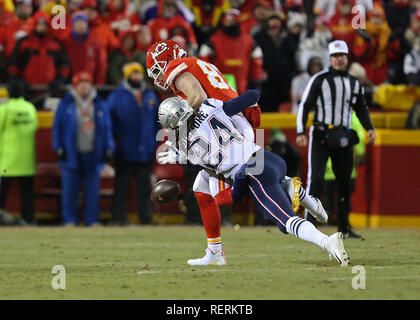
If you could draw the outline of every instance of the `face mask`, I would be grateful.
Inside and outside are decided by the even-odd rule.
[[[227,27],[223,27],[222,31],[227,35],[230,37],[235,37],[239,36],[241,30],[239,24],[235,24]]]
[[[270,21],[268,25],[269,29],[272,30],[276,30],[280,29],[281,25],[281,22],[277,20],[273,20],[275,21]]]
[[[35,35],[40,38],[44,38],[45,36],[45,32],[39,32],[35,31]]]
[[[129,79],[128,78],[128,82],[131,87],[136,89],[140,89],[141,87],[141,83],[142,85],[141,81],[136,81]]]

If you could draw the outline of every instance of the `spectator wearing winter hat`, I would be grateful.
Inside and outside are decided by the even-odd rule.
[[[109,25],[116,35],[118,36],[120,32],[128,31],[133,29],[136,25],[137,27],[141,25],[141,21],[139,17],[135,12],[131,12],[129,6],[129,0],[109,0],[108,5],[109,15],[105,18],[105,22]]]
[[[46,12],[38,11],[33,17],[33,28],[29,35],[18,41],[13,52],[9,69],[9,73],[14,77],[22,79],[31,85],[51,85],[53,82],[56,86],[65,83],[69,74],[69,62],[65,51],[61,43],[51,35],[50,24],[50,18]]]
[[[287,27],[288,37],[290,38],[292,45],[294,53],[296,53],[298,49],[299,45],[306,37],[306,25],[307,19],[306,14],[292,11],[287,14],[287,23],[286,21]]]
[[[196,38],[192,27],[178,11],[177,2],[174,0],[163,0],[158,3],[161,9],[158,12],[158,16],[148,22],[152,37],[152,42],[163,40],[167,40],[176,35],[180,35],[178,31],[182,30],[182,35],[186,40],[188,48],[188,54],[194,54],[198,47]]]
[[[112,219],[115,224],[123,225],[127,224],[126,211],[131,179],[135,179],[136,183],[137,195],[138,218],[142,224],[151,224],[151,206],[150,199],[152,166],[155,158],[156,144],[156,135],[159,129],[157,116],[158,106],[158,100],[153,90],[148,88],[144,79],[144,70],[141,64],[133,62],[124,65],[123,69],[124,79],[119,86],[108,98],[108,105],[112,121],[113,133],[116,145],[115,160],[115,190],[112,208]]]
[[[349,50],[349,55],[352,59],[353,53],[353,43],[356,36],[356,30],[352,27],[352,22],[355,15],[352,11],[352,9],[356,3],[355,0],[337,0],[335,7],[335,13],[330,17],[329,23],[330,29],[334,39],[343,41],[347,43]]]
[[[84,184],[85,204],[85,222],[88,227],[98,223],[99,207],[99,195],[100,173],[105,161],[111,157],[114,149],[112,135],[111,122],[106,104],[97,94],[96,90],[93,86],[92,76],[87,71],[82,71],[73,76],[70,91],[60,102],[55,115],[52,134],[53,142],[53,147],[58,159],[62,177],[62,201],[61,208],[63,225],[75,225],[79,223],[77,206],[80,183]]]
[[[89,22],[89,26],[91,35],[97,39],[101,44],[105,50],[107,60],[108,51],[109,52],[115,48],[117,48],[119,44],[118,40],[110,26],[105,22],[103,20],[99,14],[98,9],[98,5],[96,0],[83,0],[82,4],[80,5],[80,9],[85,13],[87,17]]]
[[[241,18],[241,28],[243,33],[251,34],[251,36],[260,30],[268,15],[272,9],[269,2],[265,0],[257,0],[253,5],[251,14],[246,18]],[[246,15],[243,12],[242,17]]]
[[[138,49],[137,38],[137,33],[133,31],[121,31],[119,34],[119,38],[120,46],[109,53],[108,62],[109,67],[107,73],[107,83],[116,85],[120,83],[123,79],[123,66],[129,62],[137,62],[144,66],[145,66],[146,56],[146,52],[142,51]]]
[[[400,54],[401,48],[398,38],[391,37],[391,30],[388,25],[385,17],[385,13],[382,7],[378,5],[373,8],[368,14],[368,19],[366,23],[366,30],[357,30],[357,35],[354,42],[353,47],[354,54],[361,65],[366,69],[367,77],[373,84],[378,85],[384,82],[388,79],[388,73],[389,63],[398,59]]]
[[[291,86],[292,109],[291,112],[297,114],[300,101],[302,98],[305,89],[311,77],[316,73],[322,70],[324,66],[321,58],[315,55],[310,57],[307,63],[305,71],[300,73],[292,79]]]
[[[15,15],[12,22],[3,28],[5,29],[0,30],[3,34],[3,49],[5,53],[6,58],[9,58],[11,55],[15,46],[16,42],[29,34],[33,25],[32,19],[33,9],[33,5],[31,0],[19,0],[15,2]]]
[[[298,51],[296,55],[300,70],[305,70],[309,60],[312,56],[316,55],[321,59],[322,65],[327,66],[329,63],[329,59],[328,44],[332,39],[332,34],[329,29],[329,23],[327,18],[323,15],[319,15],[315,21],[315,27],[314,32],[312,36],[303,40],[299,45]]]
[[[223,74],[230,74],[234,75],[238,93],[241,94],[251,87],[255,88],[260,86],[263,78],[262,61],[262,50],[255,42],[253,38],[248,34],[241,33],[240,20],[239,18],[241,14],[239,10],[235,9],[229,9],[223,16],[221,20],[221,28],[214,34],[210,37],[210,41],[201,47],[199,54],[200,59],[216,65]]]
[[[106,78],[107,63],[105,50],[99,41],[90,33],[87,15],[82,12],[77,12],[73,15],[72,22],[72,29],[70,37],[65,40],[64,44],[71,66],[71,75],[74,75],[82,71],[86,71],[91,75],[94,84],[105,84]]]

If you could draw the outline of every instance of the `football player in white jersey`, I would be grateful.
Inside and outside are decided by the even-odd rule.
[[[334,257],[341,266],[348,266],[349,258],[344,248],[342,234],[338,232],[330,236],[324,234],[315,228],[313,224],[296,216],[291,206],[290,201],[280,183],[285,177],[286,165],[283,159],[275,154],[265,150],[242,136],[234,126],[231,117],[240,112],[245,107],[255,104],[259,98],[259,92],[249,89],[245,94],[226,102],[214,99],[206,99],[197,112],[184,100],[177,97],[169,98],[162,102],[159,108],[159,120],[163,128],[169,128],[177,130],[178,138],[176,145],[179,156],[188,158],[190,162],[194,163],[234,181],[232,195],[233,199],[242,197],[244,184],[249,190],[251,198],[261,213],[265,214],[268,218],[274,221],[282,232],[293,234],[301,239],[314,243],[329,253],[330,257]]]

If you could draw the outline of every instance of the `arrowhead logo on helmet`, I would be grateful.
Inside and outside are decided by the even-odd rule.
[[[159,87],[165,90],[169,87],[165,80],[165,71],[168,64],[171,60],[182,58],[187,56],[186,51],[182,49],[178,43],[172,40],[157,41],[147,52],[146,63],[148,76],[154,80],[154,84]]]

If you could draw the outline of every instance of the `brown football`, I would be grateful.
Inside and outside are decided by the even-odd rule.
[[[157,204],[166,204],[171,202],[177,199],[180,191],[180,187],[179,184],[171,180],[165,179],[157,182],[153,187],[151,192],[151,196],[150,196],[152,201]]]

